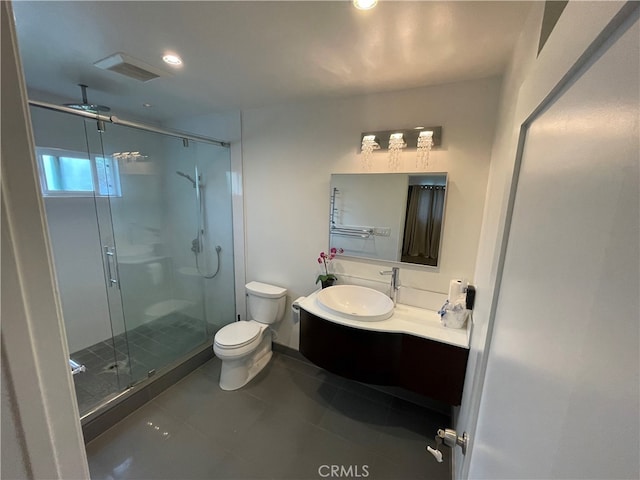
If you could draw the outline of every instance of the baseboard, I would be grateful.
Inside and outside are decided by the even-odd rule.
[[[306,363],[310,363],[308,359],[302,355],[299,351],[290,347],[274,342],[272,347],[273,351],[289,356],[298,360],[306,362]]]

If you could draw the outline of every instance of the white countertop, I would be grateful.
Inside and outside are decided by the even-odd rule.
[[[391,317],[386,320],[369,322],[350,319],[331,313],[320,305],[316,298],[318,292],[314,292],[299,302],[300,307],[312,314],[329,321],[351,327],[373,331],[396,333],[404,333],[468,349],[470,344],[471,318],[467,321],[465,328],[455,329],[444,327],[441,322],[439,314],[435,311],[410,306],[402,304],[397,304]]]

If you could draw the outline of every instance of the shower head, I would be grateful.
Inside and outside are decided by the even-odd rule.
[[[79,84],[81,88],[82,94],[82,104],[74,103],[63,104],[64,106],[75,109],[89,112],[98,114],[108,112],[112,109],[106,106],[93,104],[88,103],[87,94],[87,85]]]
[[[176,174],[180,176],[185,178],[191,182],[194,188],[196,188],[196,181],[189,175],[180,171],[176,171]]]

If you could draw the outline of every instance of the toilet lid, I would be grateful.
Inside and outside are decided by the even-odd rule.
[[[260,327],[256,322],[250,321],[239,321],[227,325],[217,332],[215,336],[215,343],[222,347],[228,348],[241,347],[253,341],[260,333]]]

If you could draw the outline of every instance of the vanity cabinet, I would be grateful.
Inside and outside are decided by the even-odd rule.
[[[307,359],[330,372],[354,380],[366,383],[401,387],[451,405],[460,405],[461,401],[469,349],[464,348],[405,333],[376,331],[338,324],[315,315],[301,308],[300,313],[300,351]]]

